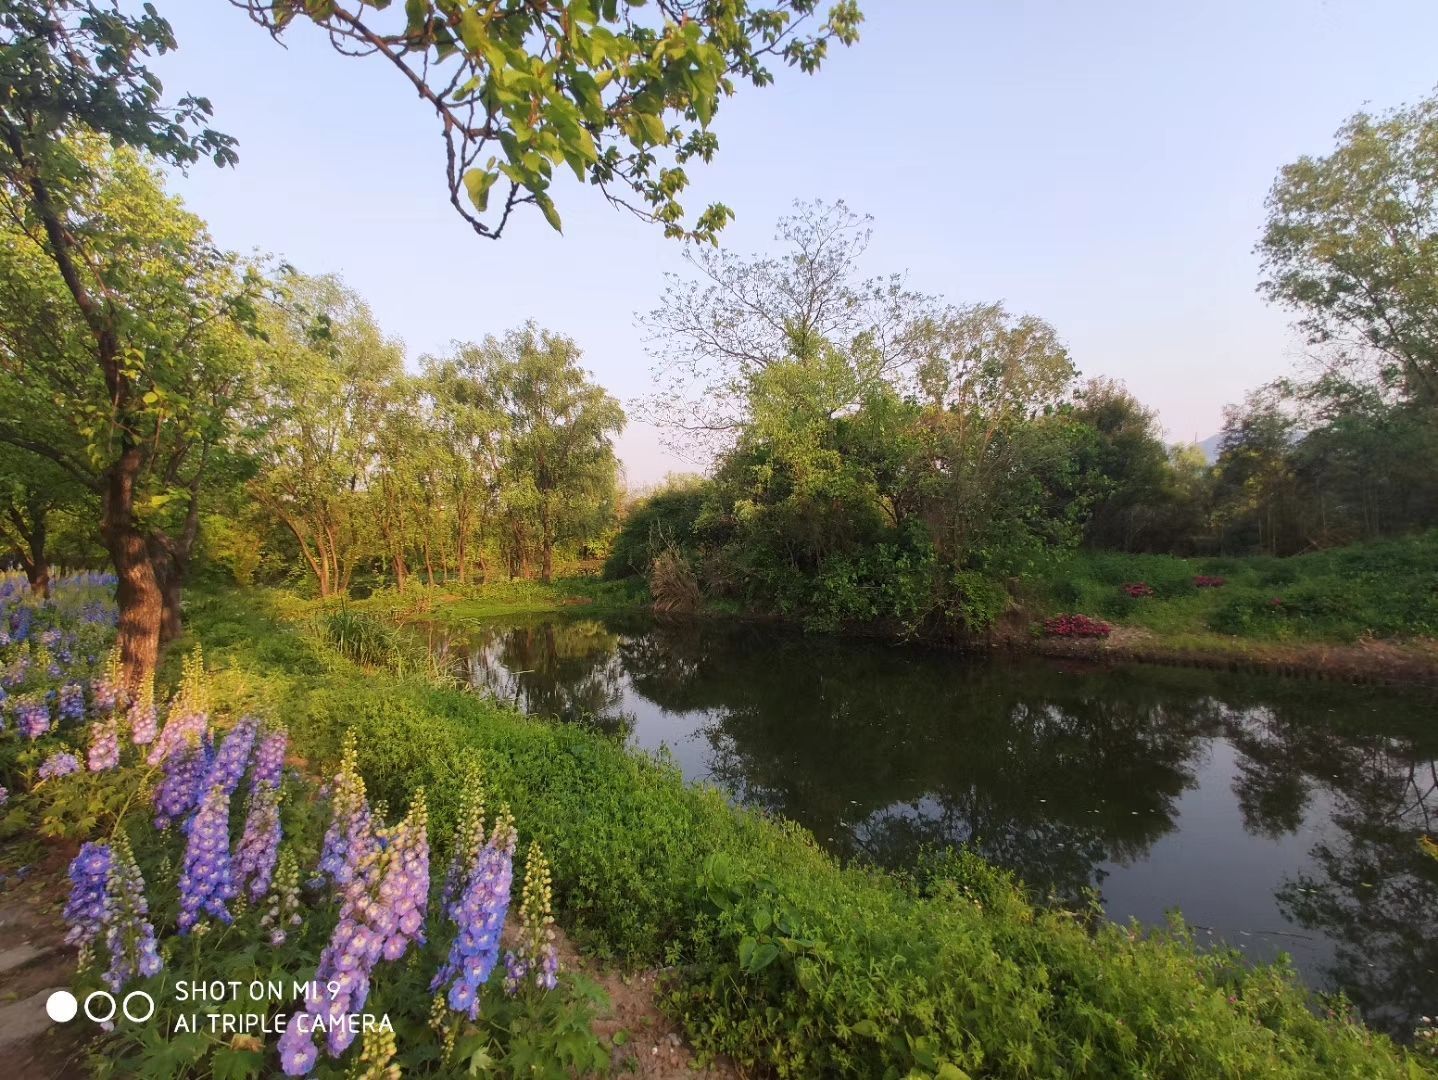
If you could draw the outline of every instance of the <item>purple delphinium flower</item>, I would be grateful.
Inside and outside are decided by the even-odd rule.
[[[128,710],[127,717],[133,743],[137,745],[147,745],[155,741],[157,725],[157,710],[152,697],[148,694],[139,694],[131,703]]]
[[[252,779],[252,788],[256,790],[263,785],[278,786],[281,780],[284,761],[287,745],[287,731],[283,727],[269,732],[261,739],[256,753]]]
[[[17,699],[14,707],[19,731],[25,738],[33,740],[38,738],[49,730],[51,721],[50,707],[46,701],[33,694]]]
[[[246,891],[253,902],[259,903],[269,890],[277,856],[281,835],[281,825],[278,806],[279,795],[277,786],[266,784],[256,787],[251,796],[243,832],[235,854],[235,883],[238,890]]]
[[[420,790],[406,818],[389,833],[379,891],[379,902],[377,910],[372,906],[372,922],[383,937],[381,955],[387,960],[398,960],[412,943],[424,944],[425,936],[423,930],[429,890],[429,844],[427,836],[427,808]]]
[[[73,723],[82,720],[85,714],[85,699],[84,688],[76,683],[69,683],[60,688],[58,699],[58,715],[61,723]]]
[[[4,806],[9,800],[9,794],[8,789],[0,785],[0,806]]]
[[[180,934],[187,935],[204,914],[226,923],[233,921],[226,905],[235,895],[229,846],[229,796],[219,784],[210,785],[191,825],[179,883],[181,910],[176,923]]]
[[[276,948],[285,942],[288,932],[287,927],[300,926],[303,921],[300,915],[300,879],[298,863],[292,848],[285,848],[279,855],[273,877],[273,887],[265,910],[260,919],[260,926],[269,932],[269,942]]]
[[[65,940],[66,944],[83,948],[89,945],[98,935],[107,906],[106,883],[111,864],[111,850],[106,844],[86,842],[71,862],[68,871],[72,884],[71,894],[63,909],[63,917],[69,927]]]
[[[313,1042],[314,1019],[323,1015],[329,1028],[326,1043],[330,1056],[338,1056],[350,1045],[356,1032],[347,1024],[334,1022],[346,1014],[360,1012],[368,994],[370,972],[380,957],[385,938],[368,920],[380,907],[373,894],[380,869],[380,846],[373,832],[363,782],[358,773],[353,741],[346,745],[334,787],[332,821],[327,831],[320,869],[336,886],[341,901],[339,921],[320,959],[315,980],[336,985],[338,992],[321,1001],[306,1000],[302,1011],[292,1016],[279,1042],[282,1067],[288,1075],[305,1075],[318,1057]],[[301,1023],[301,1016],[310,1016],[309,1023]]]
[[[489,841],[479,853],[457,898],[447,910],[457,930],[447,961],[431,982],[431,990],[447,990],[446,998],[450,1008],[473,1019],[478,1017],[481,990],[500,957],[500,935],[508,909],[512,882],[512,857],[516,837],[506,810],[501,812]]]
[[[256,720],[246,717],[241,719],[224,739],[214,759],[207,784],[222,786],[227,797],[234,793],[249,763],[250,756],[256,737]]]
[[[153,745],[147,758],[147,763],[152,766],[161,764],[167,757],[188,747],[196,747],[208,730],[208,713],[177,704],[171,712]]]
[[[0,675],[0,689],[13,690],[22,683],[28,674],[31,661],[29,652],[23,652],[6,666],[4,671]]]
[[[322,879],[326,876],[343,897],[356,883],[356,871],[373,866],[373,857],[378,847],[362,782],[358,776],[357,767],[351,768],[352,750],[347,750],[347,758],[336,781],[332,802],[332,817],[323,840],[318,872]]]
[[[95,772],[116,768],[119,758],[118,725],[116,718],[112,715],[105,719],[93,721],[90,725],[90,739],[87,764],[90,771]]]
[[[516,948],[505,952],[505,991],[512,996],[532,977],[533,984],[540,990],[552,990],[557,986],[558,954],[554,938],[552,911],[552,891],[549,865],[537,841],[532,841],[526,857],[526,871],[520,910],[520,921]]]
[[[37,774],[41,781],[71,774],[80,770],[80,763],[74,754],[66,751],[60,751],[52,754],[40,765]]]
[[[96,678],[91,685],[91,696],[94,709],[96,713],[102,716],[109,714],[117,710],[121,704],[122,699],[121,688],[117,681],[109,674],[105,673]]]
[[[197,806],[204,794],[212,756],[209,740],[206,735],[206,741],[194,749],[183,749],[166,757],[163,764],[164,774],[154,792],[155,828],[164,829],[176,820],[187,817]]]
[[[158,951],[154,928],[148,917],[148,906],[144,891],[144,881],[129,845],[122,840],[116,845],[107,881],[107,925],[105,931],[105,943],[110,955],[110,966],[101,978],[111,991],[117,993],[134,977],[148,978],[158,973],[164,965]]]

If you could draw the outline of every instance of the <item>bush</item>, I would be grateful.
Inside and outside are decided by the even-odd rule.
[[[1046,636],[1056,637],[1101,638],[1109,636],[1112,631],[1112,626],[1105,622],[1080,614],[1065,614],[1046,620],[1043,625],[1043,631]]]
[[[628,512],[614,540],[603,568],[603,577],[607,580],[646,575],[655,556],[667,546],[688,547],[694,540],[694,530],[709,490],[706,482],[693,478],[673,481],[665,488],[637,502]]]

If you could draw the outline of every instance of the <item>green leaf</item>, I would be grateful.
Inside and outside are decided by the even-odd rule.
[[[548,222],[555,231],[562,233],[562,227],[561,220],[553,201],[548,195],[542,192],[535,192],[535,198],[536,202]]]
[[[773,941],[767,941],[758,945],[753,951],[748,967],[751,972],[761,971],[775,960],[779,954],[779,947]]]
[[[499,171],[475,168],[467,171],[463,177],[463,182],[469,198],[478,213],[484,213],[487,208],[490,190],[499,177]]]

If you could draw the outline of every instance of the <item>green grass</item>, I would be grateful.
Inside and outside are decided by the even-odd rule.
[[[500,581],[478,585],[441,584],[431,589],[420,585],[401,591],[392,588],[377,591],[366,599],[353,602],[352,607],[367,613],[383,614],[402,619],[415,618],[457,624],[511,615],[573,610],[614,611],[646,605],[647,589],[642,580],[604,581],[594,577],[556,578],[550,583],[523,579]]]
[[[1038,601],[1044,615],[1078,612],[1149,630],[1162,638],[1177,639],[1221,635],[1268,642],[1351,642],[1366,636],[1397,639],[1438,637],[1438,531],[1415,537],[1365,544],[1285,558],[1263,557],[1186,559],[1161,555],[1128,555],[1106,552],[1080,552],[1040,583]],[[1154,596],[1132,598],[1123,591],[1123,584],[1140,582],[1153,586]],[[1227,580],[1221,588],[1198,588],[1192,583],[1195,575],[1221,577]]]
[[[194,596],[188,636],[203,643],[216,675],[215,692],[236,708],[261,708],[289,723],[295,751],[320,772],[334,763],[344,731],[357,733],[361,768],[373,797],[402,808],[420,784],[429,792],[434,837],[449,834],[467,755],[481,753],[490,794],[511,804],[524,842],[536,837],[552,858],[559,919],[589,953],[670,970],[669,1007],[701,1050],[729,1053],[746,1066],[784,1076],[1285,1077],[1418,1077],[1432,1074],[1426,1066],[1344,1016],[1325,1017],[1287,968],[1246,968],[1232,954],[1196,951],[1181,928],[1154,934],[1032,907],[1006,877],[970,855],[941,856],[910,878],[837,864],[800,828],[730,807],[716,791],[687,785],[675,766],[637,755],[601,735],[523,717],[467,692],[383,669],[361,669],[301,625],[285,625],[275,616],[276,597],[250,593]],[[503,603],[538,603],[543,596],[527,589],[503,596]]]

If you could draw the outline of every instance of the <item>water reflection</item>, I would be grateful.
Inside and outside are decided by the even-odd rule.
[[[667,624],[631,617],[507,623],[435,643],[476,687],[534,713],[597,726],[651,750],[667,745],[689,777],[718,784],[737,800],[794,818],[839,855],[902,865],[923,845],[965,843],[1014,871],[1034,890],[1070,902],[1097,888],[1111,916],[1156,921],[1175,906],[1199,926],[1262,959],[1286,950],[1313,983],[1346,991],[1374,1024],[1403,1035],[1417,1015],[1438,1012],[1438,863],[1422,855],[1417,839],[1438,832],[1438,735],[1431,696],[1278,679],[1160,668],[1095,669],[1032,661],[978,661],[922,650],[798,635],[773,628],[698,622]]]

